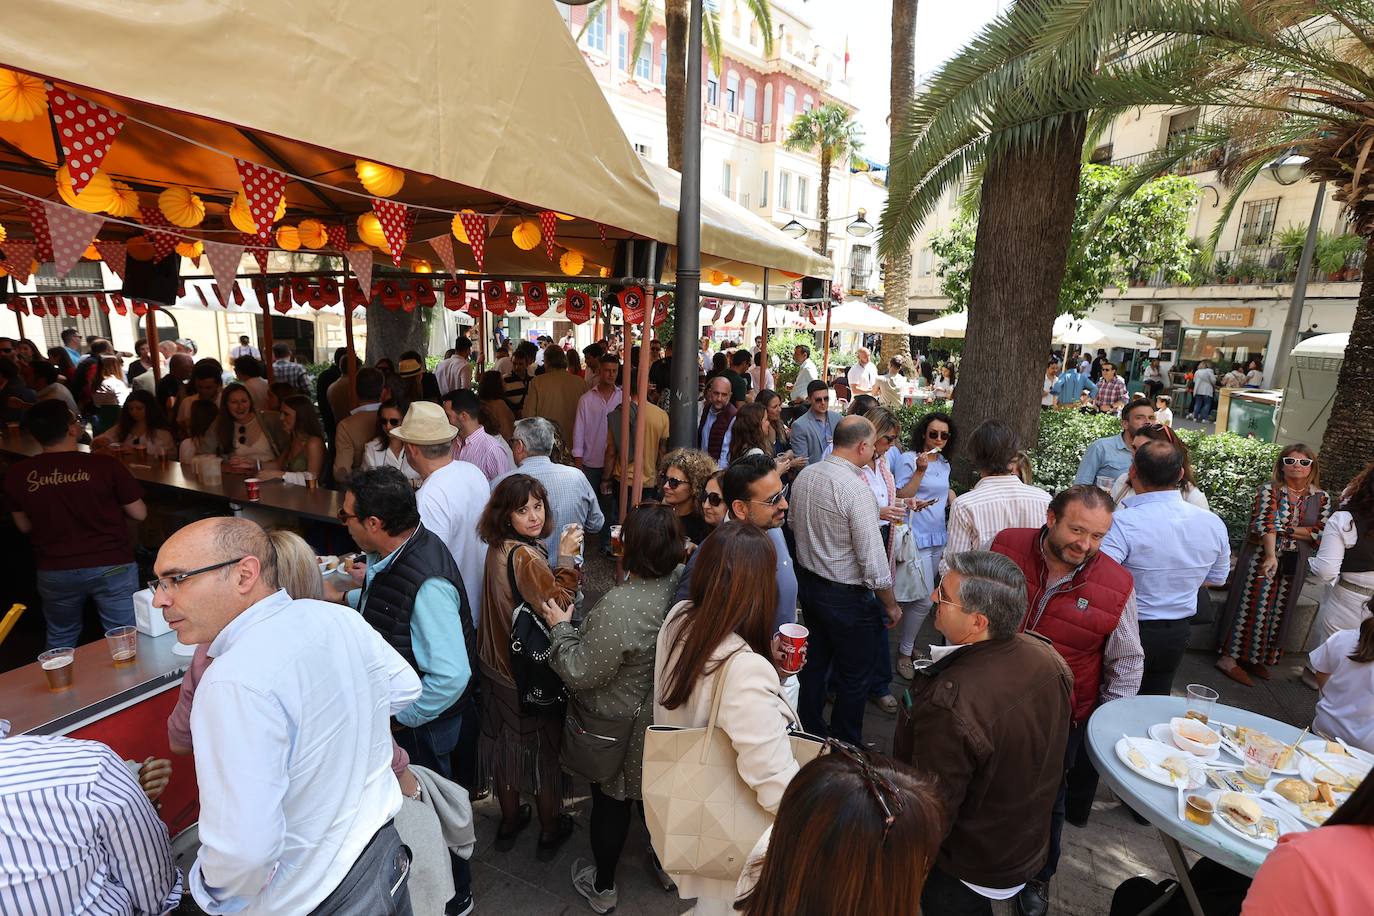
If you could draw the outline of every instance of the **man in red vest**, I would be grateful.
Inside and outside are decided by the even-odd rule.
[[[1098,779],[1085,754],[1079,763],[1088,717],[1100,703],[1137,694],[1145,663],[1139,635],[1133,578],[1129,572],[1098,549],[1112,527],[1113,502],[1107,493],[1093,485],[1076,485],[1058,493],[1047,508],[1045,526],[1038,529],[1005,529],[997,535],[990,548],[1012,559],[1026,576],[1029,608],[1020,628],[1048,638],[1073,672],[1072,722],[1064,761],[1066,776],[1053,809],[1049,858],[1042,872],[1017,894],[1017,912],[1023,916],[1044,916],[1049,907],[1048,883],[1057,867],[1071,781],[1076,802],[1075,823],[1085,824]]]
[[[715,376],[707,382],[704,395],[704,406],[698,432],[698,447],[709,454],[712,459],[721,465],[728,463],[730,440],[736,409],[732,402],[732,386],[730,380],[724,376]]]

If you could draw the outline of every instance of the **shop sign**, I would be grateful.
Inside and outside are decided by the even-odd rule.
[[[1251,327],[1253,323],[1256,309],[1252,308],[1240,307],[1220,308],[1216,307],[1194,308],[1193,325],[1201,326]]]

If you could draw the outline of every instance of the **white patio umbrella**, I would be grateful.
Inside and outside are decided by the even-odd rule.
[[[849,331],[891,334],[917,334],[912,325],[891,316],[859,300],[849,300],[832,308],[828,325],[832,331]],[[819,317],[818,323],[823,322],[825,318]]]
[[[967,311],[946,314],[914,325],[911,332],[913,335],[927,337],[934,339],[960,339],[965,338],[968,318]]]
[[[1142,350],[1147,350],[1158,346],[1158,341],[1132,330],[1092,319],[1076,319],[1068,315],[1061,315],[1055,320],[1052,342],[1058,344],[1070,344],[1085,347],[1109,348],[1113,347]]]

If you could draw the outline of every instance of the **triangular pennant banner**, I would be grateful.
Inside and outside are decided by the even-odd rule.
[[[397,268],[401,265],[410,230],[409,210],[404,204],[381,198],[373,198],[373,210],[379,220],[383,234],[391,251],[391,257]]]
[[[268,240],[278,204],[284,192],[284,173],[242,160],[236,159],[236,163],[251,215],[257,228],[257,236],[264,241]]]
[[[346,252],[346,257],[352,270],[356,277],[361,290],[370,292],[372,283],[373,263],[372,252],[369,248],[364,250],[350,251]]]
[[[597,223],[597,226],[601,241],[604,246],[607,242],[606,229],[603,223]]]
[[[328,246],[333,249],[341,252],[347,250],[347,227],[341,223],[330,223],[325,226]]]
[[[492,280],[488,280],[481,283],[482,294],[487,310],[494,315],[504,314],[509,308],[508,290],[504,282]]]
[[[545,283],[541,281],[527,282],[522,285],[522,290],[525,302],[525,308],[531,314],[537,316],[543,315],[548,309],[547,291]]]
[[[436,253],[444,266],[446,272],[451,275],[456,272],[456,264],[453,252],[453,238],[451,234],[446,234],[429,239],[429,243]]]
[[[664,294],[655,299],[653,315],[651,324],[656,327],[662,324],[667,319],[672,299],[671,294]]]
[[[644,290],[639,286],[624,288],[618,295],[618,299],[622,312],[623,322],[628,325],[643,324],[645,316]]]
[[[481,272],[484,268],[484,254],[487,224],[483,216],[478,213],[459,213],[460,219],[469,241],[478,271]]]
[[[151,229],[147,234],[153,246],[154,252],[153,262],[160,262],[174,250],[179,240],[178,236],[170,232],[156,231]],[[140,206],[140,217],[145,226],[173,228],[165,216],[158,207]]]
[[[109,299],[111,305],[116,313],[121,316],[127,315],[128,311],[128,306],[124,298],[121,294],[110,294]]]
[[[124,126],[125,120],[123,116],[105,107],[77,97],[68,91],[49,86],[47,90],[49,109],[55,136],[61,143],[73,191],[79,195],[99,169],[108,150]]]
[[[252,254],[259,267],[260,272],[265,278],[268,270],[268,262],[270,250],[265,246],[257,236],[241,233],[239,237],[241,245]]]
[[[27,283],[30,278],[36,249],[36,243],[28,241],[16,241],[8,240],[3,243],[3,249],[5,256],[4,266],[8,273],[21,283]]]
[[[25,198],[24,204],[27,209],[35,239],[35,257],[41,262],[49,262],[53,260],[53,253],[51,235],[47,217],[47,211],[43,201]]]
[[[216,290],[220,300],[226,307],[230,302],[236,282],[236,277],[244,249],[243,245],[205,241],[205,254],[208,259],[216,284]]]
[[[43,205],[47,212],[47,222],[53,250],[53,259],[58,276],[65,276],[79,260],[97,234],[105,218],[98,214],[85,212],[59,203],[45,201]]]
[[[557,225],[557,218],[554,212],[548,210],[539,212],[539,221],[541,232],[545,245],[547,255],[550,261],[554,259],[554,242]]]
[[[127,254],[125,244],[121,242],[109,241],[95,241],[94,245],[104,261],[122,282],[125,276]]]
[[[585,323],[591,316],[591,300],[587,293],[569,288],[565,293],[564,308],[565,317],[571,322],[577,324]]]

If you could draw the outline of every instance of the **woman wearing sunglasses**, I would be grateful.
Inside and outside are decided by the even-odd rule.
[[[290,484],[305,487],[308,473],[318,482],[323,472],[326,454],[323,430],[314,403],[306,395],[295,394],[282,401],[280,416],[283,430],[288,438],[286,446],[276,461],[277,468],[264,470],[258,475],[263,479],[281,479]]]
[[[1197,485],[1195,475],[1191,465],[1189,449],[1171,428],[1161,423],[1153,423],[1141,428],[1130,443],[1133,450],[1138,448],[1147,441],[1166,441],[1174,445],[1182,451],[1184,468],[1180,488],[1184,501],[1210,511],[1209,501]],[[1110,491],[1113,500],[1119,505],[1125,499],[1136,494],[1129,481],[1129,470],[1119,476],[1114,482]]]
[[[705,452],[695,449],[678,448],[668,453],[663,460],[660,482],[663,494],[663,503],[675,511],[683,527],[684,533],[693,545],[700,545],[714,528],[704,518],[702,510],[708,480],[717,469],[715,463]]]
[[[709,477],[703,491],[701,505],[702,518],[710,528],[714,529],[720,525],[726,516],[726,507],[723,494],[722,479],[725,472],[721,470],[714,473]]]
[[[377,431],[373,439],[368,442],[364,452],[364,466],[368,468],[388,466],[398,468],[413,486],[419,487],[420,475],[409,463],[403,441],[391,437],[390,432],[400,425],[404,417],[405,407],[395,399],[389,399],[381,405],[377,412]]]
[[[1270,674],[1267,666],[1277,663],[1282,650],[1286,625],[1297,602],[1308,568],[1307,559],[1320,540],[1322,530],[1331,511],[1329,496],[1320,486],[1317,452],[1298,442],[1284,448],[1275,464],[1273,478],[1260,486],[1253,508],[1248,537],[1235,568],[1219,648],[1218,668],[1239,683],[1253,687],[1252,675],[1268,681]]]

